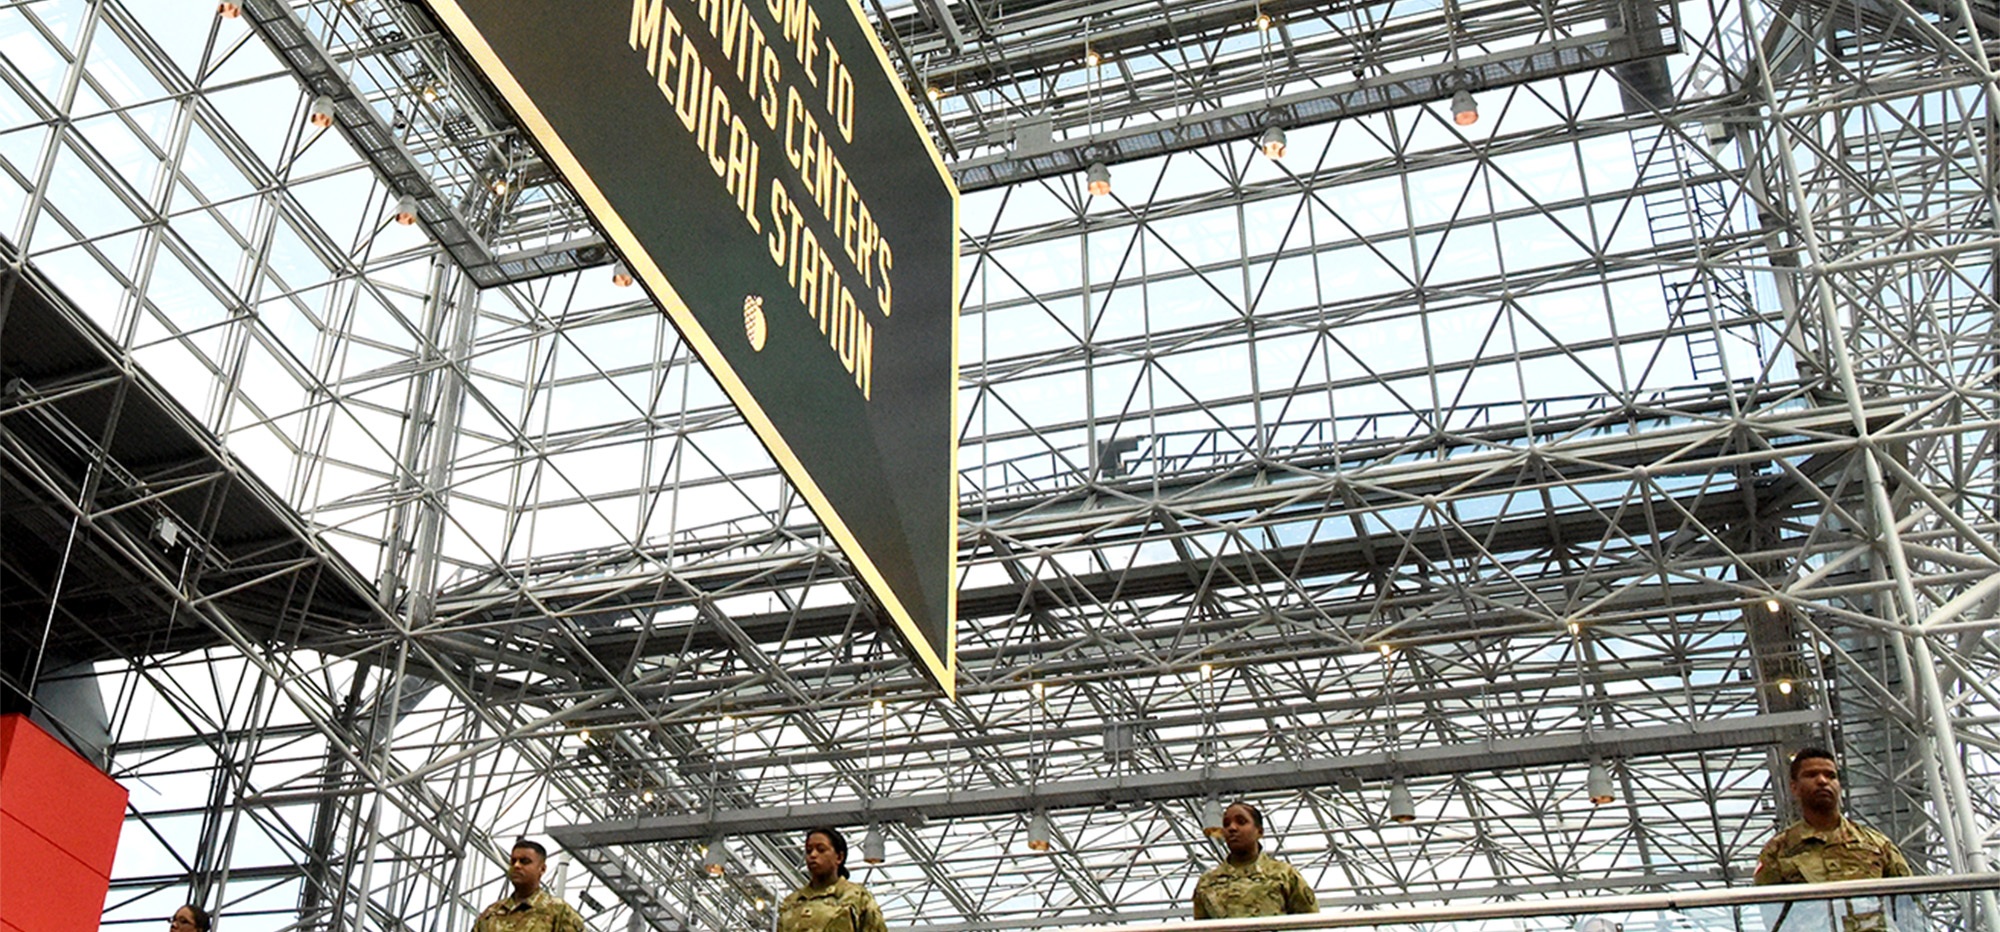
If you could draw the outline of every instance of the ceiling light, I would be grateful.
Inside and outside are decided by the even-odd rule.
[[[1269,30],[1272,24],[1272,20],[1268,13],[1259,12],[1256,17],[1255,22],[1255,26],[1260,32]]]
[[[1568,633],[1573,636],[1580,634],[1581,628],[1580,622],[1571,619],[1567,624]]]
[[[925,92],[928,99],[933,102],[937,102],[943,96],[943,92],[936,86],[927,86]]]
[[[726,849],[722,838],[717,838],[706,849],[703,859],[703,869],[709,877],[721,878],[725,872],[725,865]]]
[[[1203,801],[1201,813],[1201,825],[1203,833],[1210,838],[1220,838],[1223,832],[1222,825],[1224,811],[1218,799],[1214,797],[1208,797]]]
[[[884,834],[879,824],[871,824],[867,830],[862,843],[863,860],[869,864],[882,864],[886,859],[886,843]]]
[[[1590,765],[1587,780],[1587,788],[1591,802],[1597,806],[1612,802],[1616,797],[1610,773],[1606,764],[1600,760],[1593,760]]]
[[[1455,124],[1461,126],[1470,126],[1477,122],[1479,117],[1477,104],[1470,92],[1466,90],[1459,90],[1453,95],[1451,107]]]
[[[1788,679],[1781,679],[1778,683],[1778,689],[1781,694],[1789,696],[1793,693],[1795,687],[1792,681]]]
[[[503,177],[496,177],[491,181],[490,188],[496,196],[504,196],[507,192],[509,188],[508,181]]]
[[[1048,852],[1051,847],[1049,821],[1045,811],[1037,810],[1031,817],[1029,824],[1027,843],[1028,849],[1035,852]]]
[[[1086,170],[1087,190],[1092,196],[1104,196],[1109,194],[1111,190],[1111,176],[1107,166],[1101,162],[1092,162]]]
[[[177,545],[181,532],[181,527],[170,517],[161,514],[153,525],[153,536],[164,547],[170,549]]]
[[[1096,67],[1101,64],[1102,59],[1098,52],[1093,48],[1087,47],[1085,56],[1086,64],[1090,67]]]
[[[614,263],[611,274],[611,281],[618,287],[630,287],[634,282],[634,278],[628,267],[621,261]]]
[[[334,119],[333,103],[330,98],[324,95],[314,97],[309,110],[309,121],[312,125],[323,129],[331,126]]]
[[[1287,139],[1285,131],[1281,127],[1273,125],[1265,130],[1259,141],[1259,145],[1264,155],[1273,160],[1282,159],[1287,152]]]
[[[417,210],[415,197],[404,195],[399,198],[395,204],[394,217],[397,223],[404,225],[413,225],[417,219]],[[584,730],[585,740],[587,740],[588,732]]]
[[[236,18],[240,16],[241,12],[241,7],[240,3],[234,2],[220,2],[217,8],[217,14],[224,18]]]
[[[1766,609],[1772,614],[1776,614],[1781,611],[1781,603],[1776,598],[1766,599],[1765,605]]]
[[[1391,785],[1389,800],[1389,819],[1400,824],[1408,824],[1416,820],[1413,797],[1404,780],[1397,778]]]
[[[426,102],[435,102],[439,96],[439,91],[435,85],[427,85],[420,89],[420,97]]]

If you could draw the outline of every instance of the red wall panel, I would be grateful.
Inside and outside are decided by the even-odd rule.
[[[87,932],[98,928],[125,809],[128,791],[21,715],[0,716],[0,927],[21,932]]]
[[[62,932],[98,929],[108,885],[106,874],[93,869],[40,834],[24,826],[10,814],[0,813],[0,872],[0,925],[23,932]]]

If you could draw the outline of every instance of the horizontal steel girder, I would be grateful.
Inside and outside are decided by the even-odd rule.
[[[329,98],[340,131],[395,195],[413,198],[417,217],[444,251],[481,287],[493,287],[611,263],[615,258],[595,231],[581,225],[560,243],[510,251],[498,249],[466,218],[420,159],[402,144],[397,130],[387,123],[346,76],[343,66],[316,41],[294,11],[281,0],[249,0],[242,5],[246,20],[313,93]],[[455,95],[484,94],[474,82],[460,82],[452,87]],[[497,102],[486,101],[480,109],[488,114],[504,113]]]
[[[1808,710],[1652,727],[1606,730],[1582,742],[1573,734],[1486,741],[1475,744],[1422,747],[1394,753],[1371,753],[1256,766],[1194,768],[1108,778],[917,795],[891,800],[864,800],[654,817],[549,828],[550,835],[567,849],[798,831],[817,825],[842,825],[927,819],[988,817],[1035,811],[1181,799],[1217,794],[1263,793],[1398,778],[1552,766],[1605,758],[1638,757],[1775,744],[1813,732],[1825,718],[1819,710]]]
[[[1300,461],[1297,473],[1246,477],[1233,483],[1206,476],[1188,485],[1200,489],[1199,497],[1174,502],[1177,515],[1266,513],[1312,501],[1330,517],[1397,507],[1417,497],[1445,493],[1455,498],[1523,487],[1517,451],[1499,450],[1434,461],[1392,462],[1320,475],[1309,474],[1318,464]],[[1695,474],[1739,464],[1759,465],[1782,458],[1820,456],[1841,444],[1820,439],[1852,432],[1852,415],[1843,409],[1782,410],[1742,419],[1736,424],[1699,423],[1608,437],[1593,437],[1541,446],[1537,452],[1569,482],[1621,474],[1622,470],[1646,465],[1655,475]],[[687,603],[700,591],[719,591],[752,579],[775,583],[816,572],[810,561],[792,555],[677,567],[667,580],[663,564],[643,564],[564,579],[546,578],[531,584],[538,601],[527,604],[514,589],[484,584],[439,597],[439,616],[463,625],[534,620],[542,608],[611,616]],[[1270,552],[1259,558],[1231,555],[1190,565],[1175,563],[1079,577],[1094,598],[1154,596],[1187,592],[1213,571],[1253,571],[1260,560],[1292,568],[1295,575],[1352,572],[1367,565],[1365,548],[1397,545],[1397,541],[1344,538]],[[962,543],[976,545],[988,530],[1014,543],[1067,539],[1116,524],[1115,511],[1130,503],[1095,499],[1068,511],[1044,507],[1021,517],[995,515],[961,530]],[[1478,527],[1481,538],[1496,547],[1548,545],[1554,537],[1590,541],[1605,532],[1605,520],[1596,512],[1578,511],[1494,521],[1510,532],[1502,541],[1484,521]],[[608,662],[621,663],[639,655],[707,647],[713,638],[698,625],[692,632],[676,625],[644,632],[612,627],[591,634],[587,646]],[[737,624],[759,641],[837,630],[848,623],[856,608],[846,604],[734,618]],[[967,589],[960,594],[960,618],[1004,617],[1022,609],[1025,583]],[[1722,524],[1743,516],[1740,501],[1711,495],[1696,508],[1703,518]],[[1880,427],[1902,409],[1888,405],[1868,411],[1870,426]],[[1740,446],[1731,439],[1738,428],[1763,437],[1763,445]],[[1625,517],[1631,533],[1641,531],[1646,515],[1636,510]],[[979,559],[976,549],[960,560]],[[1345,504],[1324,504],[1335,496]]]
[[[1679,34],[1651,3],[1622,3],[1620,21],[1597,33],[1422,66],[1245,104],[1207,110],[1180,118],[1052,141],[1019,136],[1007,154],[961,160],[950,167],[961,191],[973,191],[1077,172],[1096,162],[1115,164],[1257,136],[1270,126],[1295,128],[1451,98],[1458,90],[1483,91],[1651,60],[1678,50]]]

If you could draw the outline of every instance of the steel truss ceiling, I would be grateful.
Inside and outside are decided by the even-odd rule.
[[[847,566],[660,313],[594,267],[608,260],[579,209],[419,9],[400,0],[247,1],[234,19],[194,1],[44,0],[0,6],[0,228],[7,240],[0,443],[5,489],[6,702],[34,706],[134,791],[106,925],[151,923],[189,898],[219,904],[232,929],[462,928],[498,889],[500,844],[522,832],[563,840],[566,893],[598,929],[754,926],[799,879],[798,827],[825,817],[885,832],[886,862],[858,870],[898,929],[1011,929],[1176,916],[1216,850],[1197,824],[1208,797],[1253,796],[1275,840],[1333,907],[1741,884],[1782,807],[1781,751],[1826,740],[1848,757],[1851,806],[1933,872],[1985,866],[2000,801],[2000,503],[1995,313],[2000,307],[2000,23],[1972,0],[1129,3],[926,0],[865,5],[962,183],[961,692],[947,703],[904,660]],[[1282,164],[1247,142],[1271,124],[1290,133]],[[1078,168],[1104,160],[1114,193],[1088,196]],[[1585,797],[1593,761],[1614,778],[1613,804]],[[1035,812],[1050,817],[1052,853],[1023,847]],[[1474,92],[1479,121],[1454,125],[1448,98]],[[304,120],[318,94],[337,102],[332,129]],[[1388,818],[1396,784],[1411,791],[1416,821]],[[709,880],[699,864],[718,837],[729,871]],[[418,201],[419,225],[392,221],[399,197]]]

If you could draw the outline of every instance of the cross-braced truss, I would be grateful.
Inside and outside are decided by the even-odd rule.
[[[960,684],[949,702],[905,659],[854,574],[662,314],[608,279],[606,253],[577,204],[418,4],[383,0],[170,0],[48,0],[0,4],[0,226],[7,238],[0,460],[5,466],[6,685],[133,790],[106,926],[151,922],[190,898],[219,906],[230,928],[459,929],[498,891],[500,846],[522,832],[563,843],[562,887],[597,929],[758,926],[800,877],[799,835],[818,821],[849,828],[853,863],[896,928],[1006,929],[1177,916],[1218,849],[1200,830],[1212,801],[1248,796],[1326,905],[1351,906],[1745,884],[1759,843],[1785,814],[1782,752],[1824,741],[1846,756],[1850,811],[1893,835],[1925,870],[1983,869],[2000,817],[1999,475],[2000,17],[1982,0],[1625,0],[1117,3],[924,0],[862,4],[962,185]],[[2000,920],[1979,903],[1938,907],[1959,928]],[[1089,195],[1081,168],[1106,162],[1113,192]],[[1282,162],[1254,148],[1271,127],[1288,135]],[[886,858],[862,864],[871,827]]]

